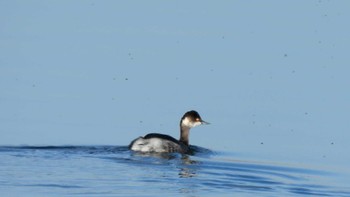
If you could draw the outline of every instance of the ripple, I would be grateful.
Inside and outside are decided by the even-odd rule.
[[[289,165],[283,165],[272,163],[263,163],[256,161],[245,161],[232,157],[224,157],[219,153],[200,147],[192,146],[193,154],[185,155],[176,153],[166,154],[146,154],[129,151],[127,146],[19,146],[15,147],[7,146],[1,146],[0,153],[3,159],[0,163],[0,181],[5,188],[15,188],[21,186],[37,188],[55,188],[67,194],[78,194],[80,189],[84,190],[83,194],[109,194],[113,195],[119,192],[125,194],[132,190],[135,195],[142,195],[144,191],[161,194],[165,191],[175,194],[182,193],[201,196],[201,194],[212,195],[228,195],[234,192],[238,194],[277,196],[293,195],[310,196],[350,196],[350,189],[336,186],[332,181],[338,175],[332,171],[318,170]]]

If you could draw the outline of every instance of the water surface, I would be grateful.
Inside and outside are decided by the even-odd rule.
[[[0,151],[0,196],[162,196],[166,195],[171,196],[231,196],[235,194],[241,196],[350,196],[350,187],[344,187],[334,184],[333,180],[341,177],[342,175],[331,171],[294,166],[254,161],[241,160],[233,153],[221,153],[194,146],[194,155],[168,154],[144,154],[132,152],[125,146],[1,146]]]

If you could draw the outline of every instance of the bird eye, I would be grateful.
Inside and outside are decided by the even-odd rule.
[[[199,122],[201,120],[198,118],[196,118],[196,121]]]

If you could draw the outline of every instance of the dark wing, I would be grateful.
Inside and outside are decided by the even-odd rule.
[[[144,136],[144,139],[157,138],[163,139],[173,142],[177,144],[179,144],[179,141],[172,137],[171,136],[157,133],[149,133],[151,134],[146,134],[148,135]]]

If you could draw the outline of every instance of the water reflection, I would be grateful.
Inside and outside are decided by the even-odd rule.
[[[161,163],[171,166],[175,166],[178,170],[178,178],[180,178],[178,185],[180,193],[194,194],[204,189],[210,191],[229,191],[231,190],[250,193],[265,192],[269,194],[278,193],[285,193],[303,195],[332,196],[334,194],[341,196],[345,196],[349,194],[348,192],[337,191],[333,191],[331,187],[313,183],[313,181],[325,176],[330,176],[332,173],[310,169],[267,164],[253,162],[234,160],[217,160],[212,158],[205,153],[213,153],[207,150],[198,149],[190,155],[172,154],[146,154],[134,153],[133,156],[140,156],[146,158],[155,158],[158,160],[157,164]]]
[[[196,170],[195,170],[188,168],[181,168],[179,173],[179,177],[182,178],[190,178],[196,176]]]
[[[186,155],[182,155],[181,159],[182,163],[182,164],[180,168],[179,177],[182,178],[190,178],[196,176],[197,167],[195,166],[188,166],[191,165],[199,164],[199,162],[192,159],[191,158],[190,156]]]
[[[79,179],[80,175],[101,174],[101,184],[110,184],[114,186],[123,184],[129,190],[134,185],[142,187],[152,191],[168,190],[174,192],[189,195],[202,195],[203,191],[216,193],[228,194],[235,192],[247,194],[274,196],[285,196],[285,194],[294,195],[339,196],[350,196],[350,189],[331,186],[319,181],[329,179],[336,175],[325,171],[267,163],[261,163],[249,161],[233,160],[234,156],[227,157],[206,149],[195,148],[193,154],[185,155],[174,153],[141,153],[129,151],[126,147],[100,146],[67,146],[65,147],[0,147],[0,154],[5,158],[12,158],[15,163],[27,163],[23,166],[26,170],[27,165],[41,173],[45,169],[35,167],[38,161],[44,162],[45,166],[51,162],[54,169],[48,168],[49,172],[71,169],[75,169],[71,172],[78,172],[83,167],[91,166],[87,170],[79,172],[77,177],[73,177],[72,186],[79,184],[86,188],[85,183],[75,182],[75,178]],[[46,185],[39,179],[37,184],[41,187],[52,187],[52,185]],[[22,171],[30,173],[25,177],[33,177],[28,170]],[[3,159],[1,165],[6,165],[7,160]],[[91,183],[95,184],[98,179],[91,179]],[[62,183],[51,180],[53,185]],[[73,167],[70,162],[77,162]],[[63,165],[55,165],[60,161]],[[42,175],[48,179],[51,177]],[[29,188],[35,185],[28,185]]]

